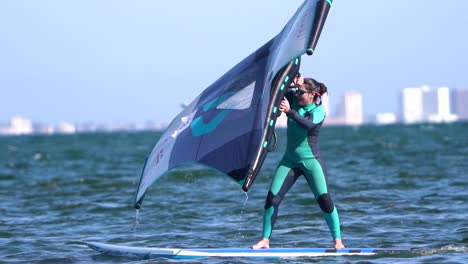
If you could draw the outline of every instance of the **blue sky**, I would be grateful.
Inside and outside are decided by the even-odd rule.
[[[226,1],[204,0],[192,1],[46,0],[7,0],[0,3],[0,123],[5,123],[12,115],[20,115],[38,122],[55,123],[62,121],[79,122],[93,121],[105,123],[124,122],[143,123],[150,120],[168,122],[180,112],[180,104],[189,102],[224,73],[279,32],[302,2],[301,0],[249,0]],[[468,89],[468,14],[468,0],[398,0],[386,1],[364,0],[359,1],[335,0],[314,56],[303,58],[301,73],[327,83],[332,101],[337,101],[344,90],[356,90],[363,94],[365,115],[397,110],[398,93],[402,88],[427,84],[433,86],[445,86]]]

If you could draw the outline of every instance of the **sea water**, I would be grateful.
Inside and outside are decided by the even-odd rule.
[[[134,246],[173,247],[248,247],[261,237],[263,206],[272,176],[285,148],[285,130],[278,130],[279,140],[278,148],[269,154],[247,198],[238,184],[216,171],[196,165],[182,167],[159,179],[149,190],[138,214],[133,207],[133,199],[144,160],[160,136],[161,132],[105,133],[62,135],[0,136],[0,262],[13,263],[147,263],[147,261],[101,255],[88,249],[84,243],[88,241],[103,242]],[[323,159],[327,167],[330,191],[340,213],[343,241],[347,247],[416,248],[411,253],[378,255],[371,257],[336,257],[289,259],[274,261],[281,263],[468,263],[468,123],[439,124],[344,127],[323,127],[320,140]],[[271,247],[331,247],[332,241],[323,217],[304,178],[300,178],[287,195],[281,206],[271,242]],[[252,263],[247,259],[225,259],[193,260],[192,263]],[[270,260],[258,260],[266,263]]]

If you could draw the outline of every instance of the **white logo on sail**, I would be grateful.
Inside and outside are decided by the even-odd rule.
[[[179,126],[171,135],[171,137],[175,138],[190,125],[192,121],[194,116],[195,116],[196,111],[193,112],[187,116],[181,117],[181,122]]]

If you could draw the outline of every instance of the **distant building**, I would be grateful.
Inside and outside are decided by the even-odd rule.
[[[381,125],[393,124],[397,122],[397,116],[393,113],[377,113],[376,116],[375,120],[376,124]]]
[[[422,122],[423,120],[423,109],[422,92],[422,88],[406,88],[401,91],[400,103],[401,119],[403,122],[408,124]]]
[[[329,118],[326,123],[330,125],[361,125],[364,123],[363,108],[363,101],[362,96],[360,93],[353,91],[348,91],[343,94],[341,103],[337,107],[336,115]]]
[[[345,123],[349,125],[359,125],[363,124],[364,119],[363,116],[363,101],[362,96],[360,93],[356,92],[346,92],[344,95],[343,99],[345,106],[345,114],[344,112],[345,119]]]
[[[65,122],[60,122],[55,128],[55,133],[70,134],[72,134],[76,132],[76,128],[73,124]]]
[[[451,111],[456,115],[457,115],[459,120],[468,120],[468,89],[456,89],[451,92],[450,97],[451,95]]]
[[[2,126],[0,129],[0,134],[19,135],[32,134],[33,132],[33,126],[31,120],[23,118],[23,117],[16,116],[11,118],[9,124],[6,126]]]
[[[406,124],[425,122],[452,122],[457,120],[457,116],[451,113],[450,98],[450,92],[448,87],[432,88],[428,86],[421,86],[423,87],[406,88],[401,91],[400,100],[400,110],[401,120]]]

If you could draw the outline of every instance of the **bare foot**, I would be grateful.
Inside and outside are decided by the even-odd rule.
[[[345,248],[344,244],[343,244],[341,239],[335,239],[334,242],[334,248],[337,249],[343,249]]]
[[[269,247],[269,239],[265,238],[262,239],[254,245],[251,246],[252,249],[268,249]]]

